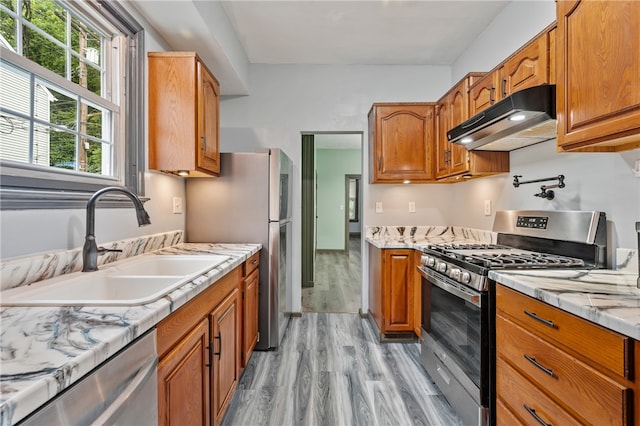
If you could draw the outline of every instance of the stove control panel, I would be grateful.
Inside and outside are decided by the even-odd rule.
[[[547,229],[547,225],[548,223],[549,217],[541,216],[517,216],[516,225],[517,228],[524,228],[543,229]]]

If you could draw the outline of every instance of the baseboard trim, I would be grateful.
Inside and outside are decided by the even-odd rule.
[[[359,308],[358,313],[360,317],[364,319],[368,319],[369,317],[368,311],[367,313],[363,312],[361,308]]]

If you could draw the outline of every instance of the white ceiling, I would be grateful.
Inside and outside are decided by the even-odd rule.
[[[505,0],[495,1],[478,0],[472,1],[363,0],[339,1],[322,0],[310,1],[263,1],[222,1],[223,6],[240,40],[251,63],[282,64],[396,64],[419,65],[450,65],[509,2]]]
[[[322,0],[123,0],[131,3],[173,50],[195,50],[213,71],[220,82],[222,95],[248,95],[248,68],[250,63],[283,64],[354,64],[451,65],[470,44],[512,0],[344,0],[340,1]]]

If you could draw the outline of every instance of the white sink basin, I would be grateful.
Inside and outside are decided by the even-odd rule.
[[[148,276],[163,275],[180,276],[187,275],[192,276],[203,273],[216,266],[229,258],[229,256],[217,255],[150,255],[143,256],[139,259],[134,258],[102,267],[102,270],[106,273],[116,275],[137,275]]]
[[[212,255],[208,256],[170,256],[147,255],[115,263],[95,272],[79,272],[38,282],[31,285],[0,292],[0,306],[126,306],[146,304],[157,300],[200,275],[229,259],[229,256]]]

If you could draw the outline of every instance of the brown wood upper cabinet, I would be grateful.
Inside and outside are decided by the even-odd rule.
[[[203,176],[208,177],[220,174],[219,131],[219,83],[195,52],[148,52],[148,94],[149,169],[194,177]]]
[[[484,73],[469,73],[439,100],[436,107],[436,179],[441,180],[448,180],[455,181],[463,177],[471,177],[495,174],[509,171],[509,152],[478,151],[469,151],[462,145],[449,143],[446,135],[447,131],[468,119],[470,102],[469,97],[469,87],[484,77]]]
[[[495,103],[500,100],[500,75],[499,70],[494,70],[481,78],[470,87],[469,92],[469,115],[470,117],[484,110]]]
[[[557,5],[558,30],[556,38],[557,60],[557,106],[558,128],[557,144],[560,151],[582,150],[589,151],[619,151],[640,147],[640,37],[640,8],[637,1],[612,1],[594,0],[590,1],[558,0]]]
[[[515,92],[527,88],[549,83],[550,78],[549,55],[549,32],[545,30],[508,58],[502,65],[500,69],[500,99],[504,98]]]
[[[434,142],[434,103],[374,103],[369,113],[370,178],[372,183],[398,183],[409,182],[414,183],[433,181],[432,153]]]

